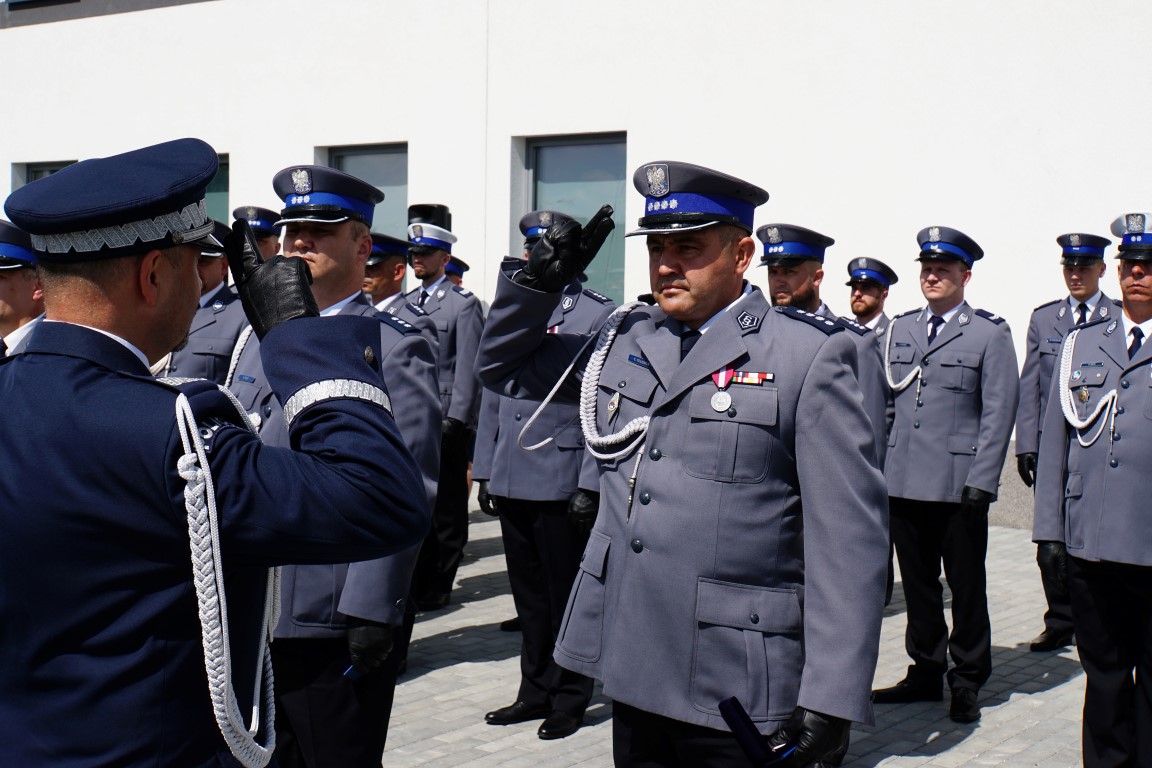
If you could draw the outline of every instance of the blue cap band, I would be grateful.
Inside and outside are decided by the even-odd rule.
[[[10,243],[0,242],[0,257],[26,262],[31,266],[35,266],[35,257],[32,252],[19,246]]]
[[[735,218],[751,231],[753,225],[755,206],[754,204],[726,197],[705,195],[687,192],[673,192],[661,198],[646,197],[645,216],[652,216],[667,214],[716,214]]]
[[[430,247],[439,250],[443,250],[451,254],[451,243],[438,239],[426,237],[413,238],[411,242],[415,245]]]
[[[957,256],[963,260],[970,269],[973,264],[973,259],[967,252],[957,246],[943,242],[927,242],[920,245],[923,252],[933,252],[940,251]]]
[[[541,237],[547,230],[547,227],[536,226],[534,227],[530,227],[524,235],[525,238]]]
[[[1070,246],[1063,248],[1063,255],[1093,255],[1103,257],[1105,248],[1100,248],[1088,246]]]
[[[276,228],[274,222],[264,219],[258,218],[249,220],[251,228],[255,230],[267,230],[274,231]]]
[[[312,192],[304,195],[290,195],[285,198],[285,204],[288,208],[305,205],[320,205],[335,206],[358,214],[366,223],[371,224],[375,206],[367,202],[331,193],[321,192]]]
[[[824,258],[826,249],[794,241],[790,241],[777,244],[765,244],[764,259],[773,257],[788,256],[802,257],[808,259],[815,259],[822,262]]]
[[[851,277],[853,280],[862,278],[874,281],[886,286],[890,286],[890,282],[880,273],[869,269],[859,269],[851,271]]]
[[[1149,241],[1145,243],[1144,238],[1147,233],[1136,233],[1132,234],[1124,234],[1122,241],[1122,245],[1129,246],[1129,245],[1148,246],[1152,246],[1152,236],[1150,236]]]
[[[453,263],[449,262],[449,264],[445,266],[445,271],[451,273],[463,276],[463,270],[458,267]]]
[[[383,248],[374,244],[372,250],[372,254],[386,256],[398,255],[405,256],[408,254],[408,248],[393,247]]]

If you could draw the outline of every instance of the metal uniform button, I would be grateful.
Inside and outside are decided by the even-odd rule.
[[[913,425],[914,428],[917,429],[920,427],[920,423],[919,421],[915,421]]]
[[[641,504],[646,505],[650,503],[651,497],[649,493],[645,491],[640,494],[639,497]]]
[[[919,399],[916,402],[916,406],[919,407],[923,407],[923,401]]]
[[[1119,462],[1115,459],[1114,458],[1109,461],[1110,467],[1114,468],[1118,467]]]
[[[363,355],[365,361],[370,367],[375,367],[376,363],[376,357],[373,349],[369,346],[364,348]]]
[[[517,421],[521,421],[522,417],[520,413],[516,413],[514,419]]]
[[[759,615],[755,612],[752,612],[749,618],[752,624],[758,624],[760,619]]]
[[[1118,441],[1122,438],[1120,433],[1116,433],[1112,436],[1114,441]]]
[[[272,410],[270,405],[266,405],[263,410],[264,416],[265,418],[269,418],[272,414]]]
[[[631,541],[630,544],[631,549],[636,553],[640,553],[643,549],[643,545],[640,539],[637,538]]]
[[[1121,387],[1125,389],[1129,388],[1130,384],[1128,380],[1126,379],[1125,379],[1121,381]]]
[[[657,448],[652,448],[649,452],[649,456],[651,460],[656,461],[661,460],[663,453]]]
[[[730,418],[734,418],[737,414],[737,409],[733,406],[727,410],[727,414]]]
[[[1122,415],[1126,412],[1126,408],[1123,406],[1119,406],[1117,410],[1117,415]]]
[[[930,358],[924,358],[922,361],[922,365],[926,365],[925,366],[930,364]]]
[[[618,388],[621,389],[626,387],[627,383],[626,381],[620,381],[618,384]]]

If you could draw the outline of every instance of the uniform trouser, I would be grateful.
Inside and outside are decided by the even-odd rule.
[[[1086,688],[1083,720],[1083,757],[1086,768],[1126,766],[1152,766],[1152,567],[1106,562],[1095,562],[1069,557],[1069,577],[1074,625],[1080,660],[1086,674]]]
[[[750,762],[730,732],[712,729],[654,714],[617,702],[613,702],[613,754],[615,768],[748,768]]]
[[[899,563],[907,607],[906,649],[914,664],[912,676],[939,679],[947,671],[949,687],[979,690],[991,675],[991,631],[987,603],[985,561],[987,549],[987,524],[973,529],[959,512],[960,504],[892,498],[890,502],[891,533]],[[940,578],[941,562],[952,594],[952,630],[950,636],[944,616],[943,590]],[[948,654],[955,665],[948,670]]]
[[[553,660],[553,651],[569,596],[588,537],[574,531],[567,518],[567,501],[530,501],[497,497],[496,502],[500,519],[510,584],[517,614],[522,623],[521,681],[517,699],[535,707],[544,707],[581,719],[592,695],[593,680],[565,669]]]
[[[277,639],[272,644],[276,705],[276,761],[280,768],[379,768],[384,750],[396,682],[396,664],[401,654],[393,652],[382,670],[353,680],[343,674],[350,664],[346,639],[341,638],[321,639]]]
[[[451,593],[468,538],[468,492],[467,477],[469,457],[470,430],[463,430],[459,435],[442,437],[439,476],[431,530],[424,542],[418,557],[413,580],[413,591],[418,600],[436,594],[445,595]]]
[[[1052,567],[1046,565],[1041,559],[1038,552],[1037,561],[1041,571],[1041,580],[1048,607],[1044,615],[1045,628],[1054,632],[1062,634],[1073,631],[1073,624],[1070,594],[1066,586]]]

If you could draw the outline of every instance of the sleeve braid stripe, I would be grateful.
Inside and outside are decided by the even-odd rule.
[[[392,411],[389,397],[382,389],[362,381],[349,379],[331,379],[312,383],[293,394],[284,405],[283,415],[286,426],[290,428],[298,415],[310,406],[323,401],[334,399],[355,399],[377,404],[391,415]]]

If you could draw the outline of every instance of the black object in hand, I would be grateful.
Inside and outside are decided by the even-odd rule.
[[[770,766],[781,768],[794,765],[792,758],[796,746],[786,741],[780,741],[774,745],[770,745],[769,740],[760,734],[736,696],[718,702],[719,711],[742,750],[749,759],[752,765],[758,768]]]
[[[612,218],[613,208],[605,203],[583,228],[574,220],[567,220],[553,224],[533,247],[525,267],[514,275],[513,280],[519,284],[547,293],[559,293],[578,275],[586,269],[615,226]]]
[[[246,315],[257,337],[261,339],[273,328],[285,321],[301,317],[315,317],[320,314],[311,288],[312,279],[307,263],[298,258],[288,258],[278,255],[266,261],[260,257],[255,237],[247,220],[242,219],[234,222],[231,233],[225,237],[224,248],[237,291]]]
[[[393,628],[390,624],[349,617],[346,632],[351,664],[351,668],[362,675],[371,674],[382,667],[393,647]]]
[[[806,766],[826,758],[844,748],[849,735],[850,722],[844,719],[797,707],[788,723],[768,739],[769,749],[782,745],[794,745],[794,750],[791,754],[791,765]]]

